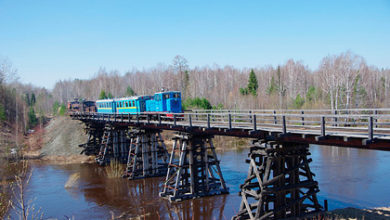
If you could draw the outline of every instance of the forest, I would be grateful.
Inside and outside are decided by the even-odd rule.
[[[363,57],[348,51],[337,55],[326,56],[322,59],[317,69],[312,70],[301,61],[290,60],[279,66],[268,66],[249,68],[236,68],[232,66],[196,66],[189,69],[189,62],[183,56],[175,56],[171,64],[159,64],[152,68],[140,70],[134,69],[123,74],[115,70],[99,69],[93,78],[85,80],[81,79],[61,80],[56,83],[51,93],[51,101],[58,101],[62,103],[75,98],[81,98],[96,100],[102,91],[113,97],[121,97],[135,94],[152,94],[162,88],[181,91],[184,99],[205,98],[215,107],[231,109],[317,108],[329,108],[333,109],[350,108],[389,107],[390,70],[368,65]]]
[[[348,51],[340,54],[325,56],[314,71],[302,62],[291,59],[278,66],[267,66],[248,68],[236,68],[232,66],[217,66],[219,65],[189,67],[190,62],[183,56],[175,56],[170,64],[160,64],[148,69],[133,69],[125,73],[114,70],[99,69],[91,79],[71,79],[59,80],[54,86],[52,90],[37,87],[33,85],[20,83],[17,71],[9,60],[0,60],[0,121],[3,130],[14,131],[17,140],[18,133],[23,133],[43,122],[43,116],[64,115],[67,101],[78,99],[95,100],[99,98],[152,94],[162,89],[182,91],[183,97],[183,106],[187,109],[191,108],[244,109],[310,109],[327,108],[331,109],[389,107],[390,85],[390,69],[382,69],[368,64],[362,56]],[[10,139],[2,137],[3,142]]]

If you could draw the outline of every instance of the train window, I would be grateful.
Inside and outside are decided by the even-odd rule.
[[[180,93],[175,93],[174,96],[174,98],[180,98]]]
[[[133,99],[132,104],[132,106],[135,106],[135,101]]]
[[[156,101],[160,101],[161,99],[160,95],[156,95],[155,98]]]
[[[164,94],[164,99],[169,99],[169,94]]]

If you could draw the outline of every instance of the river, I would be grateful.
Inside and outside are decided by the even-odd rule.
[[[158,196],[163,178],[152,178],[130,181],[126,179],[106,179],[103,168],[93,164],[71,165],[49,165],[35,162],[31,165],[33,173],[27,189],[27,196],[37,208],[41,208],[45,218],[53,218],[64,219],[68,217],[76,219],[109,219],[111,215],[133,217],[140,216],[147,219],[178,219],[178,216],[186,219],[230,219],[238,210],[241,200],[238,195],[239,187],[247,175],[248,164],[245,163],[249,149],[241,151],[230,151],[218,154],[221,161],[221,168],[227,184],[230,189],[230,194],[203,198],[172,204]],[[313,161],[310,165],[312,170],[316,175],[315,179],[319,182],[320,191],[318,195],[321,205],[326,198],[329,204],[329,209],[352,207],[364,208],[390,206],[390,152],[365,150],[346,148],[312,145],[310,150]],[[68,188],[64,187],[71,175],[80,177]]]

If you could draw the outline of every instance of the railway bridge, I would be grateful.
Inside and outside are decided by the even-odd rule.
[[[80,145],[86,155],[96,155],[96,162],[103,166],[113,160],[127,164],[123,176],[132,179],[165,176],[162,190],[159,195],[173,202],[199,197],[228,193],[212,139],[216,135],[239,137],[252,139],[247,161],[249,165],[248,175],[240,186],[241,205],[237,214],[233,219],[274,219],[303,216],[324,210],[316,195],[319,191],[318,183],[310,169],[309,144],[313,144],[379,150],[390,150],[390,109],[349,109],[333,110],[323,109],[321,110],[241,110],[193,111],[177,114],[168,117],[164,114],[103,114],[84,112],[70,113],[70,118],[84,122],[89,136],[88,142]],[[173,145],[169,152],[160,133],[165,130],[175,131]]]

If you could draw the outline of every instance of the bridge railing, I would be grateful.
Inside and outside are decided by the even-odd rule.
[[[390,109],[371,109],[371,113],[367,113],[369,109],[349,109],[349,114],[319,114],[315,110],[308,114],[304,114],[291,111],[289,113],[265,112],[261,112],[262,110],[252,112],[238,111],[240,112],[218,111],[211,112],[203,111],[196,111],[174,114],[173,117],[168,117],[164,114],[140,114],[136,115],[124,114],[109,114],[87,113],[71,113],[75,116],[81,117],[92,120],[100,120],[108,122],[131,122],[140,123],[163,124],[179,126],[210,128],[235,129],[243,129],[251,131],[263,130],[268,131],[273,131],[285,133],[292,132],[306,134],[313,134],[321,136],[325,136],[330,134],[335,135],[349,134],[351,136],[356,135],[361,136],[365,136],[370,139],[375,138],[390,138]]]
[[[263,114],[261,113],[270,114],[318,114],[335,115],[356,114],[367,115],[386,114],[390,114],[390,108],[359,108],[357,109],[333,109],[335,110],[329,109],[242,109],[238,110],[232,109],[227,109],[195,110],[188,110],[188,112],[203,113],[232,113]]]

